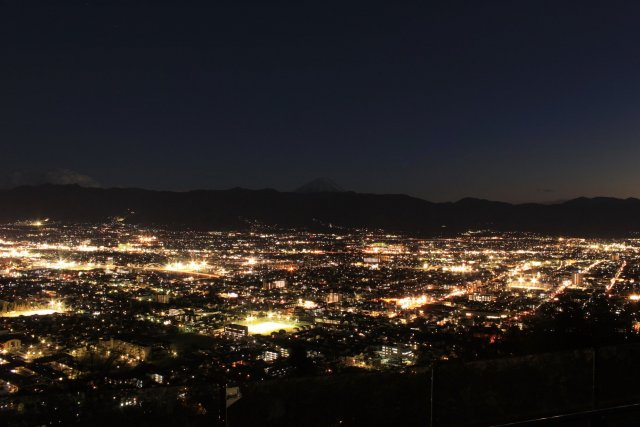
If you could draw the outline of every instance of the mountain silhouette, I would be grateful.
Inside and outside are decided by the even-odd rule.
[[[629,237],[640,231],[640,200],[633,198],[626,199],[606,198],[579,198],[556,204],[515,204],[467,198],[457,202],[435,203],[404,195],[383,195],[348,192],[317,192],[305,193],[239,189],[178,192],[120,188],[89,188],[76,185],[47,185],[0,189],[0,221],[7,222],[29,219],[49,218],[54,221],[71,222],[101,222],[118,216],[133,224],[214,230],[249,228],[257,224],[284,227],[299,227],[311,229],[338,228],[367,228],[428,235],[439,235],[474,230],[523,231],[560,235]]]
[[[325,193],[340,192],[344,192],[345,190],[328,178],[321,177],[311,181],[307,183],[295,190],[295,192],[300,193]]]

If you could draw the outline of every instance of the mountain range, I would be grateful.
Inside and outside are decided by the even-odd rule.
[[[118,188],[89,188],[76,185],[56,185],[46,184],[0,190],[0,221],[7,222],[19,220],[48,218],[64,222],[101,222],[117,216],[133,224],[214,230],[244,229],[259,224],[284,227],[302,227],[312,229],[373,228],[424,235],[444,235],[471,230],[523,231],[560,235],[629,237],[640,231],[640,200],[635,198],[621,199],[601,197],[595,198],[580,198],[553,204],[515,204],[468,198],[456,202],[436,203],[413,197],[396,194],[364,194],[347,191],[280,192],[273,190],[254,190],[240,189],[179,192]]]

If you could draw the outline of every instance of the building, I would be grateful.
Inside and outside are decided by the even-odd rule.
[[[241,325],[237,324],[229,324],[224,327],[224,331],[225,335],[233,339],[240,339],[249,336],[249,330],[248,326]]]
[[[22,344],[21,340],[17,336],[9,334],[4,335],[0,335],[0,352],[5,353],[11,353],[20,351]]]
[[[164,379],[163,375],[156,373],[152,373],[148,376],[152,379],[151,380],[158,384],[162,384],[164,383]]]
[[[262,359],[266,362],[272,362],[276,361],[279,357],[280,356],[278,352],[270,350],[265,350],[262,355]]]
[[[341,295],[338,293],[334,292],[330,292],[326,297],[326,303],[328,304],[339,303],[341,300]]]
[[[416,356],[413,350],[409,346],[405,345],[382,345],[381,351],[380,353],[384,363],[395,365],[407,365],[415,363]]]
[[[149,344],[136,341],[112,338],[107,342],[107,349],[110,351],[114,351],[122,354],[134,359],[142,360],[143,361],[147,359],[152,350],[152,346]]]
[[[496,296],[494,295],[483,293],[473,293],[468,296],[469,301],[484,302],[492,302],[496,300]]]
[[[316,317],[313,322],[317,325],[323,326],[334,327],[340,326],[342,324],[342,320],[337,318],[332,318],[324,316],[325,317]]]
[[[575,286],[580,286],[583,284],[583,280],[584,276],[582,272],[578,271],[577,271],[572,274],[572,285]]]
[[[279,280],[269,281],[264,281],[262,286],[264,290],[280,289],[284,289],[286,286],[286,282],[283,278]]]
[[[166,294],[158,294],[154,295],[154,301],[158,303],[164,304],[168,304],[169,303],[171,299],[170,295]]]

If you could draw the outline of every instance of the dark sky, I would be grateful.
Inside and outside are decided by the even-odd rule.
[[[640,2],[541,1],[469,2],[373,2],[208,2],[216,7],[199,7],[195,2],[44,1],[40,3],[0,0],[0,133],[3,172],[68,168],[91,176],[105,186],[131,186],[161,189],[229,188],[235,186],[289,190],[319,176],[328,176],[345,188],[366,192],[405,193],[437,201],[471,196],[510,201],[552,201],[583,195],[640,196]]]

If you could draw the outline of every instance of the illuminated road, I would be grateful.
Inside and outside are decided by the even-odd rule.
[[[607,286],[606,291],[608,293],[613,289],[623,271],[626,266],[626,261],[623,261],[620,267],[617,271],[615,275],[611,280],[609,285]]]
[[[598,265],[604,262],[604,260],[598,260],[600,261],[596,261],[588,266],[588,267],[581,272],[585,273],[589,272],[592,269],[596,267]]]

